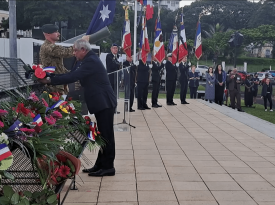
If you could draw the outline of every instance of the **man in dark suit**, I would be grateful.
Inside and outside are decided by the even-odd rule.
[[[131,112],[135,112],[134,108],[133,110],[132,108],[134,100],[134,93],[136,73],[136,64],[135,66],[132,62],[132,58],[127,56],[126,59],[127,60],[123,63],[124,69],[123,71],[124,75],[124,81],[123,81],[125,89],[125,99],[129,99],[129,111]],[[127,68],[128,67],[130,68]],[[128,69],[125,69],[126,68]]]
[[[239,112],[244,112],[241,108],[241,97],[240,92],[241,76],[237,74],[237,68],[234,68],[232,72],[229,75],[227,79],[229,90],[231,105],[232,109],[235,109],[236,105]],[[235,102],[235,98],[237,99],[237,103]]]
[[[147,104],[148,89],[149,83],[149,75],[150,67],[153,65],[147,65],[147,63],[143,63],[143,61],[139,59],[139,63],[137,71],[137,80],[138,98],[138,109],[141,110],[150,109]]]
[[[92,51],[89,43],[83,39],[79,39],[74,43],[73,52],[75,56],[80,63],[76,70],[66,74],[58,75],[39,80],[41,83],[55,85],[59,85],[72,83],[78,80],[84,89],[84,96],[90,113],[94,114],[97,121],[98,128],[104,138],[107,142],[105,146],[98,152],[98,156],[94,166],[90,169],[84,169],[83,172],[89,173],[89,176],[111,176],[115,175],[114,161],[115,157],[115,143],[113,126],[114,112],[117,105],[117,100],[108,78],[106,70],[97,55]]]
[[[111,48],[111,53],[107,54],[106,59],[106,66],[109,79],[110,82],[116,96],[116,98],[118,94],[118,90],[119,74],[121,73],[115,71],[121,70],[120,57],[118,53],[118,45],[114,43]],[[118,114],[121,113],[117,111],[116,113]],[[110,74],[108,73],[112,73],[114,74]]]
[[[167,101],[167,105],[177,105],[173,102],[173,98],[176,86],[177,74],[178,67],[177,66],[172,64],[172,55],[170,52],[167,56],[168,60],[166,64],[166,93],[167,91],[166,97]]]
[[[189,75],[190,64],[191,63],[187,64],[187,57],[184,57],[181,63],[180,62],[179,69],[181,74],[179,79],[181,86],[180,96],[181,104],[188,104],[190,103],[186,102],[186,96],[188,87]]]
[[[156,102],[158,102],[158,98],[159,90],[160,86],[161,72],[164,68],[164,64],[165,62],[166,64],[166,60],[164,60],[164,63],[160,63],[157,61],[155,57],[153,57],[154,59],[154,61],[152,61],[152,66],[153,64],[152,70],[151,79],[153,87],[152,93],[152,97],[151,101],[152,103],[152,107],[156,108],[163,107]]]

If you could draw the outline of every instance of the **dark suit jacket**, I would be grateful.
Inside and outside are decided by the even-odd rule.
[[[107,73],[111,73],[115,71],[119,70],[120,66],[118,61],[119,55],[118,53],[117,55],[117,59],[115,59],[113,54],[112,53],[108,53],[106,57],[106,61]],[[115,79],[117,75],[115,74],[109,74],[108,76],[111,84],[115,84],[113,83],[117,81]]]
[[[186,63],[186,65],[185,65],[182,63],[180,63],[179,68],[181,74],[179,80],[181,84],[185,82],[187,83],[189,79],[189,70],[190,66]]]
[[[139,60],[139,63],[137,71],[137,82],[140,83],[148,83],[149,81],[149,71],[150,69],[148,65],[143,63],[142,60]]]
[[[230,90],[234,90],[235,88],[235,84],[237,84],[237,90],[240,91],[241,78],[241,76],[237,74],[235,74],[235,78],[231,79],[231,75],[233,74],[230,74],[227,78],[228,85],[228,89]],[[238,83],[236,82],[238,77],[240,82],[240,83]]]
[[[106,70],[100,59],[98,57],[93,51],[89,51],[84,58],[80,63],[79,68],[71,72],[66,74],[56,75],[51,78],[51,85],[60,85],[72,83],[79,80],[82,87],[84,87],[84,97],[88,107],[89,113],[93,114],[105,109],[110,108],[115,108],[117,105],[117,101],[115,95],[108,79]]]
[[[128,84],[131,85],[129,84],[133,85],[135,84],[136,70],[136,65],[133,64],[128,61],[125,61],[123,64],[123,68],[125,68],[131,66],[130,68],[126,69],[123,70],[124,76],[124,85]]]
[[[262,96],[266,96],[267,92],[268,85],[267,84],[263,84],[262,89],[261,97]],[[269,85],[271,89],[270,95],[271,94],[272,96],[273,89],[271,83],[269,83]]]
[[[178,68],[169,61],[167,61],[166,66],[166,80],[171,80],[176,81],[177,79],[177,72]]]
[[[160,77],[161,79],[160,72],[161,70],[164,66],[165,65],[161,63],[161,64],[157,62],[153,61],[152,64],[153,64],[152,71],[152,75],[151,73],[152,78],[151,80],[156,82],[160,82]]]
[[[189,79],[189,87],[199,87],[199,79],[194,80],[196,79]],[[193,78],[191,77],[198,78],[199,76],[197,72],[195,72],[195,73],[189,72],[189,78]]]

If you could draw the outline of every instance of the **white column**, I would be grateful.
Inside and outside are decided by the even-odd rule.
[[[135,8],[134,23],[134,43],[133,41],[134,45],[134,47],[133,56],[134,54],[133,58],[133,62],[136,62],[136,50],[137,44],[136,46],[137,42],[136,44],[137,36],[137,7],[138,5],[137,0],[135,0]]]

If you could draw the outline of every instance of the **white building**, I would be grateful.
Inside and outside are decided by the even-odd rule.
[[[178,10],[180,5],[179,4],[180,0],[169,0],[171,1],[167,0],[161,0],[160,3],[161,7],[169,9],[173,11],[177,10],[177,8]]]

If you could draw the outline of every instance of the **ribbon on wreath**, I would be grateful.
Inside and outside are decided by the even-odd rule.
[[[92,141],[95,142],[95,137],[97,136],[96,129],[96,123],[94,122],[90,122],[90,127],[89,125],[90,129],[90,130],[88,134],[88,138]]]
[[[61,100],[57,101],[54,105],[52,105],[50,109],[53,109],[58,107],[67,103],[67,102],[63,100]]]
[[[43,70],[44,72],[53,73],[55,72],[55,67],[49,66],[51,67],[44,67]]]
[[[12,154],[9,148],[6,143],[2,143],[1,145],[0,143],[0,161],[1,161],[11,156]]]

